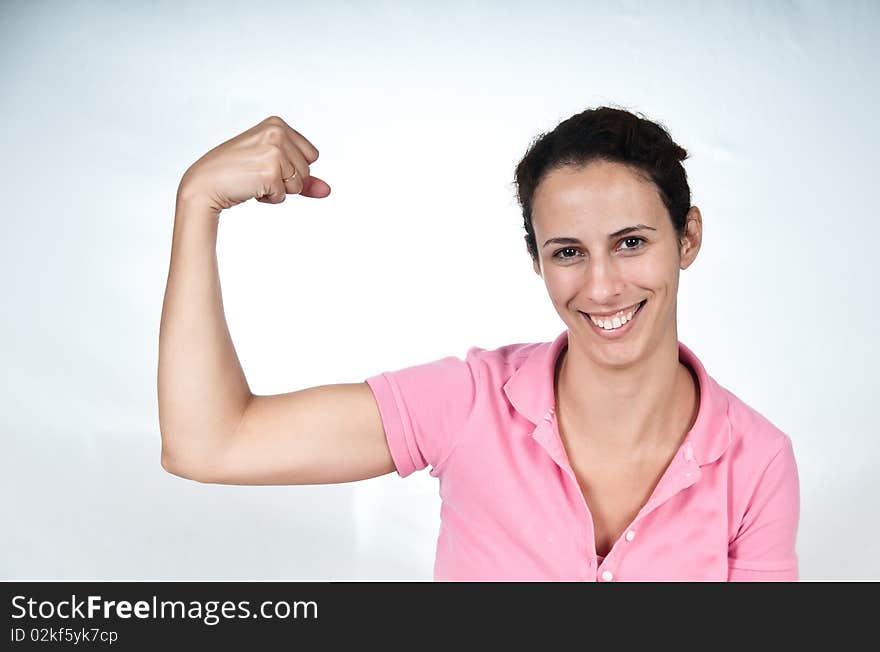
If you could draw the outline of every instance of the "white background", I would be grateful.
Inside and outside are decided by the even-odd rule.
[[[217,251],[229,328],[253,392],[270,395],[326,383],[362,381],[367,376],[483,347],[551,340],[564,329],[526,255],[512,172],[532,138],[586,107],[613,103],[664,123],[691,156],[685,165],[704,223],[704,242],[696,263],[681,275],[678,337],[698,354],[710,374],[792,437],[799,467],[802,509],[798,547],[802,580],[880,579],[877,398],[877,198],[877,31],[880,5],[873,2],[672,3],[508,2],[4,3],[0,16],[0,107],[3,321],[0,578],[7,579],[430,580],[439,521],[437,483],[426,471],[341,485],[254,487],[207,485],[178,478],[161,469],[156,384],[159,323],[169,260],[176,188],[183,171],[206,151],[275,113],[306,135],[322,153],[312,170],[334,188],[324,201],[292,196],[279,206],[249,202],[222,214]]]

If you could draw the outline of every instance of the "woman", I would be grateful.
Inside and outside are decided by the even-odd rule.
[[[798,475],[790,438],[710,377],[695,354],[677,339],[676,306],[679,272],[692,264],[701,245],[702,217],[693,205],[682,161],[687,157],[662,126],[623,110],[602,107],[576,114],[536,140],[515,170],[529,255],[567,329],[551,342],[508,345],[492,351],[471,347],[464,360],[451,357],[370,377],[363,383],[327,385],[276,396],[253,396],[242,371],[224,320],[215,251],[219,212],[250,198],[278,204],[290,193],[319,199],[330,193],[328,184],[310,173],[319,153],[307,139],[274,116],[207,153],[187,170],[179,187],[171,263],[160,334],[159,401],[163,467],[172,473],[204,482],[235,484],[303,484],[348,482],[396,471],[402,478],[431,464],[443,500],[434,576],[438,580],[797,580]]]

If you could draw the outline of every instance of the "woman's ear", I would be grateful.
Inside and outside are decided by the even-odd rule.
[[[531,249],[529,245],[529,239],[527,235],[524,239],[526,243],[527,252],[533,263],[533,268],[536,274],[542,276],[539,259],[534,256]]]
[[[692,264],[700,249],[702,238],[702,219],[700,211],[697,206],[691,206],[686,216],[685,232],[680,243],[680,269],[686,269]]]

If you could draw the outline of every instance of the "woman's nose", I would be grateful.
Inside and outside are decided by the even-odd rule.
[[[590,301],[597,305],[602,305],[621,293],[622,284],[619,272],[612,260],[606,259],[593,259],[585,266],[586,270],[585,291]]]

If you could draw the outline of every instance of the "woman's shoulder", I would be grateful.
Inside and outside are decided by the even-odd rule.
[[[508,378],[525,365],[530,367],[532,371],[540,373],[549,362],[554,353],[558,352],[559,338],[554,341],[528,342],[521,342],[509,343],[498,346],[473,346],[467,351],[466,360],[471,364],[476,365],[489,372],[497,381]]]
[[[725,398],[727,403],[727,415],[731,430],[731,445],[736,456],[750,458],[760,463],[770,461],[782,451],[792,448],[792,441],[790,436],[768,417],[756,408],[745,401],[732,391],[716,382],[715,385]]]
[[[494,347],[488,346],[473,346],[468,351],[468,356],[496,366],[510,366],[516,368],[523,365],[527,360],[531,364],[545,363],[555,359],[562,349],[568,342],[568,333],[566,329],[551,339],[543,341],[524,341],[509,343]]]
[[[548,342],[520,342],[507,344],[493,348],[489,348],[482,346],[472,346],[467,352],[467,356],[485,361],[491,364],[516,364],[527,358],[542,347],[546,347]]]

